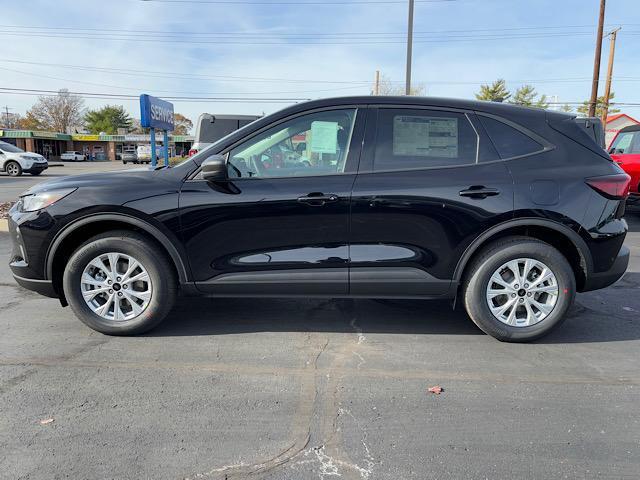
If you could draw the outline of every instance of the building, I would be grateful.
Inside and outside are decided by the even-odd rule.
[[[120,159],[120,155],[124,150],[134,149],[139,145],[150,145],[150,134],[105,135],[83,134],[68,134],[52,132],[24,130],[0,130],[0,140],[10,143],[26,151],[40,154],[49,160],[59,160],[61,154],[67,151],[77,151],[91,156],[97,160],[106,160],[115,161]],[[186,156],[194,140],[194,136],[169,135],[169,150],[171,156]],[[156,143],[162,144],[163,135],[156,135]]]
[[[605,141],[608,148],[618,132],[621,129],[628,126],[640,124],[640,122],[632,117],[623,113],[615,114],[607,117],[606,125],[605,130]]]

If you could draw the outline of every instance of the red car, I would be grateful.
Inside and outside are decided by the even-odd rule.
[[[640,200],[640,125],[634,125],[623,128],[619,131],[610,146],[609,152],[614,161],[616,161],[631,178],[629,189],[629,200],[636,201]]]

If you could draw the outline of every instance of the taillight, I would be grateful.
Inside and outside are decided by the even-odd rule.
[[[585,182],[596,191],[608,198],[615,199],[621,199],[628,196],[631,177],[625,173],[619,173],[621,174],[608,175],[606,176],[592,177],[585,179]]]
[[[188,153],[188,155],[189,157],[194,155],[199,152],[198,151],[197,149],[190,149]]]

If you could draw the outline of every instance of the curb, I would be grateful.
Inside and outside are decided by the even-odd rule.
[[[8,232],[8,220],[4,219],[0,219],[0,232]]]

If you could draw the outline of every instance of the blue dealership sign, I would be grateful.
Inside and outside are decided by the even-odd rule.
[[[155,128],[160,130],[173,131],[174,129],[174,108],[172,103],[160,99],[146,94],[140,95],[141,126],[147,128]]]

